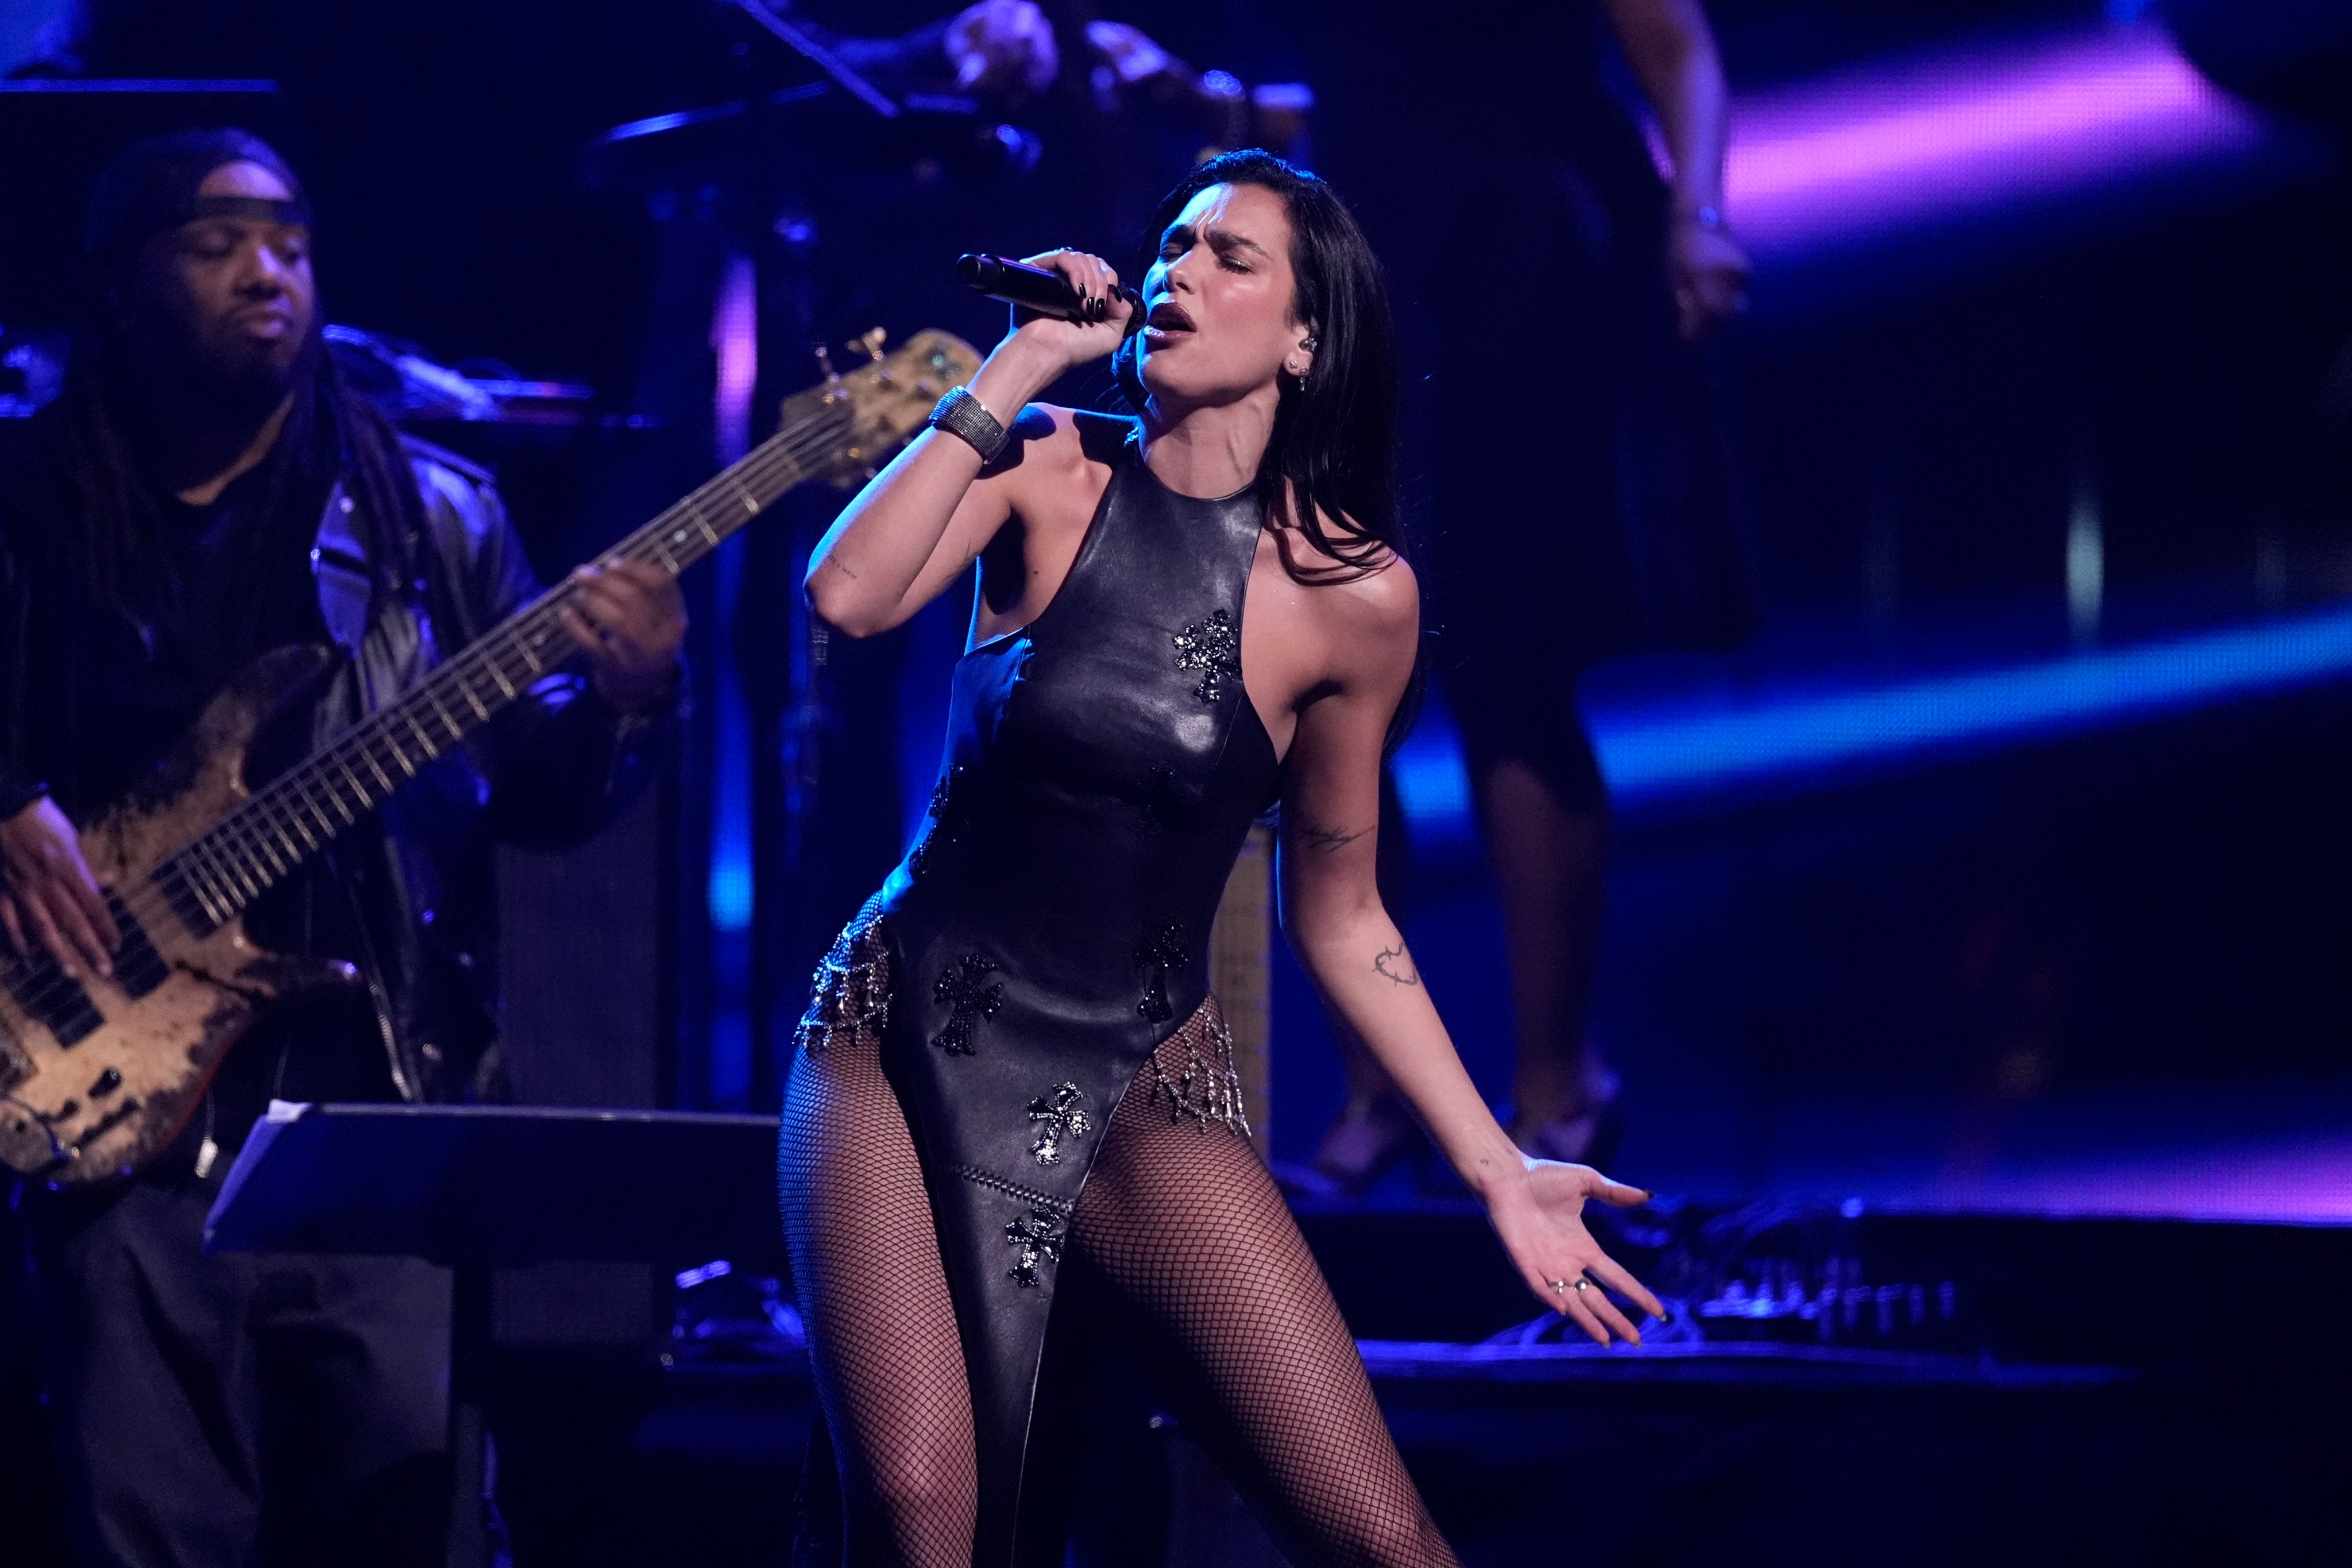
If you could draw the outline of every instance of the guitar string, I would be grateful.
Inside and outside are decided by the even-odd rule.
[[[293,818],[276,825],[285,864],[265,870],[279,858],[260,836],[267,824],[246,820],[299,792],[327,842],[377,805],[343,755],[357,751],[379,773],[373,748],[388,740],[395,765],[413,777],[402,743],[390,739],[393,720],[425,695],[450,734],[438,742],[412,721],[427,766],[498,710],[487,708],[471,724],[457,725],[432,689],[457,688],[487,666],[505,675],[500,644],[531,643],[522,651],[533,678],[573,657],[572,649],[546,666],[534,662],[575,585],[568,576],[476,644],[435,670],[388,708],[369,716],[158,863],[133,890],[110,889],[142,930],[162,914],[176,918],[192,903],[218,927],[307,858],[286,834]],[[855,411],[848,404],[827,404],[688,494],[605,553],[658,562],[675,577],[806,479],[813,460],[835,446],[845,424],[855,428]],[[0,957],[0,980],[31,1020],[45,1024],[49,1005],[79,985],[44,948],[30,958]],[[353,811],[325,779],[324,764],[341,760],[361,803]],[[723,530],[711,523],[701,504],[722,497],[746,510]],[[330,790],[324,805],[308,800],[311,778]],[[673,555],[665,546],[684,543],[698,532],[706,542]],[[326,804],[346,819],[339,826],[327,816]],[[677,526],[682,514],[693,518],[690,531]],[[174,900],[166,879],[177,882],[182,897]]]
[[[327,813],[331,805],[348,826],[377,802],[354,764],[363,763],[382,778],[387,760],[409,774],[405,746],[394,732],[395,720],[407,719],[429,763],[490,717],[479,679],[486,674],[499,689],[499,705],[555,662],[541,658],[548,643],[562,635],[554,613],[568,595],[568,583],[551,593],[415,689],[439,723],[438,736],[414,721],[415,699],[404,703],[411,714],[385,713],[380,721],[364,721],[209,829],[257,873],[282,874],[303,857],[293,834],[309,837],[304,815],[331,836],[341,830]],[[761,457],[717,477],[615,548],[614,552],[635,559],[655,559],[674,574],[723,538],[699,504],[729,488],[748,501],[750,488],[771,489],[803,465],[781,440]],[[506,661],[519,657],[525,668],[509,672]],[[474,710],[470,723],[457,718],[467,707]],[[321,789],[323,801],[310,797],[313,784]],[[389,756],[379,758],[378,748],[389,742]],[[331,775],[337,769],[344,775],[341,786]],[[698,532],[704,542],[688,545]]]
[[[403,704],[409,711],[372,716],[215,826],[216,843],[242,852],[243,861],[301,857],[294,835],[313,839],[307,824],[314,822],[330,837],[355,818],[352,799],[362,813],[394,787],[386,763],[409,775],[415,771],[396,725],[405,721],[429,763],[501,706],[572,651],[568,648],[554,661],[543,658],[548,643],[562,635],[554,613],[569,594],[561,585],[415,689],[439,723],[438,734],[414,721],[415,700]],[[678,572],[725,536],[709,521],[705,506],[714,491],[732,490],[747,500],[751,489],[773,489],[803,464],[789,442],[718,477],[615,548],[614,554],[659,561],[669,572]],[[374,773],[383,789],[371,789],[360,767]],[[216,847],[202,840],[188,847],[201,853]],[[472,709],[470,723],[455,716]],[[484,692],[484,677],[498,691]],[[337,825],[329,810],[346,818]]]
[[[484,676],[499,687],[499,703],[566,657],[546,658],[547,644],[561,634],[554,611],[570,597],[567,584],[541,598],[478,646],[422,682],[396,711],[372,717],[239,807],[179,853],[186,862],[173,867],[187,891],[206,893],[215,914],[252,897],[303,857],[297,834],[315,848],[376,804],[360,765],[389,783],[387,762],[406,776],[417,770],[398,725],[405,721],[425,761],[435,760],[472,728],[454,716],[472,708],[478,724],[493,710],[483,700]],[[696,500],[709,501],[708,486],[616,547],[616,552],[634,559],[656,558],[675,572],[699,552],[672,549],[697,532],[714,543],[719,535]],[[803,440],[780,443],[729,477],[765,490],[793,475]],[[439,726],[433,731],[416,715],[428,706]],[[678,525],[690,513],[693,524]]]

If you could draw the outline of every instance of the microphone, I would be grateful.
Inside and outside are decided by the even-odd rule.
[[[954,268],[958,280],[986,297],[1010,304],[1019,310],[1081,323],[1095,323],[1108,320],[1108,301],[1099,299],[1085,302],[1059,272],[991,255],[963,254]],[[1130,306],[1129,331],[1139,330],[1143,319],[1139,293],[1121,285],[1114,292]]]

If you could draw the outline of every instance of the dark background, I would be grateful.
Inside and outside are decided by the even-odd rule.
[[[1738,126],[1797,101],[1862,116],[1856,84],[1903,78],[1957,93],[1998,86],[2004,61],[2100,39],[2165,37],[2227,89],[2242,135],[2043,191],[1992,188],[1909,217],[1856,206],[1798,240],[1755,216],[1754,310],[1721,341],[1766,628],[1738,655],[1637,659],[1595,671],[1583,690],[1612,773],[1663,726],[1691,740],[1670,784],[1622,789],[1594,1034],[1625,1075],[1623,1176],[1671,1194],[1955,1207],[2342,1221],[2352,1206],[2352,663],[2344,619],[2352,585],[2352,238],[2341,6],[1969,0],[1715,0]],[[939,324],[985,344],[1000,320],[944,281],[958,250],[1130,244],[1108,211],[1072,197],[1087,168],[1052,134],[1030,180],[820,100],[714,155],[593,152],[609,127],[805,86],[806,68],[705,0],[425,0],[373,6],[214,0],[129,6],[115,74],[274,79],[278,90],[223,101],[285,150],[317,204],[321,289],[331,315],[468,369],[584,384],[591,416],[567,426],[433,430],[496,468],[541,570],[551,575],[633,527],[716,467],[714,306],[747,258],[792,251],[806,298],[761,297],[755,438],[781,394],[814,377],[805,339]],[[799,1010],[803,960],[746,929],[755,745],[747,701],[789,648],[789,601],[741,592],[760,578],[737,543],[692,584],[694,723],[674,776],[587,852],[505,863],[509,1054],[522,1094],[549,1103],[753,1107],[755,1043]],[[667,1551],[677,1518],[773,1545],[802,1415],[759,1387],[708,1381],[681,1415],[651,1365],[672,1300],[644,1270],[545,1271],[505,1283],[509,1479],[520,1543],[549,1562]],[[1531,7],[1213,2],[1113,8],[1199,66],[1316,85],[1318,161],[1385,225],[1412,225],[1416,191],[1383,176],[1381,148],[1489,85],[1443,69],[1448,29],[1540,37]],[[1463,807],[1459,755],[1441,700],[1399,759],[1412,847],[1404,923],[1475,1077],[1499,1096],[1512,1060],[1497,912]],[[1819,765],[1755,769],[1706,749],[1714,716],[1803,727],[1835,696],[1896,691],[1928,713],[1989,671],[2063,682],[2142,650],[2220,664],[2242,633],[2294,668],[2202,698],[2143,703],[2126,679],[2058,721],[2015,730],[1997,712],[1924,746],[1893,722]],[[80,185],[128,130],[0,94],[11,194],[0,210],[0,343],[16,377],[62,321]],[[1271,1129],[1276,1155],[1304,1159],[1342,1094],[1319,1011],[1297,970],[1277,954]],[[919,620],[898,672],[899,816],[926,799],[964,605],[946,601]],[[1548,361],[1543,302],[1499,291],[1493,330],[1526,345],[1516,384],[1412,394],[1540,399]],[[943,10],[893,3],[814,9],[863,33],[919,27]],[[47,5],[0,0],[0,70],[17,63]],[[770,883],[808,930],[835,927],[856,902]],[[1425,527],[1427,450],[1407,447],[1407,500]],[[1812,1447],[1808,1485],[1832,1496],[1843,1460]],[[811,530],[838,499],[807,496],[779,523]],[[617,1533],[624,1476],[651,1499]],[[15,1344],[5,1371],[21,1409],[30,1372]],[[1795,1464],[1769,1422],[1738,1430]],[[1422,1195],[1405,1171],[1379,1199]]]
[[[2332,68],[2343,29],[2326,7],[1725,0],[1710,8],[1739,106],[1822,100],[1901,71],[1945,89],[1994,84],[2002,59],[2095,37],[2168,37],[2234,93],[2250,138],[2044,192],[1981,193],[1924,216],[1852,216],[1794,241],[1759,240],[1753,311],[1721,342],[1767,628],[1741,655],[1620,664],[1587,682],[1608,763],[1612,728],[1707,702],[1756,705],[2188,638],[2322,612],[2346,591],[2352,247]],[[1801,1178],[1781,1154],[1794,1105],[1877,1097],[1826,1138],[1864,1148],[1885,1125],[1923,1126],[1958,1165],[1989,1158],[1979,1126],[2080,1096],[2278,1100],[2277,1136],[2301,1137],[2347,1043],[2340,676],[2322,671],[2245,700],[2112,716],[1918,754],[1890,744],[1843,768],[1686,784],[1672,804],[1621,795],[1622,845],[1595,1030],[1626,1071],[1636,1128],[1626,1155],[1654,1183],[1727,1189]],[[942,324],[985,342],[994,319],[944,284],[946,258],[970,245],[1021,249],[1079,237],[1121,254],[1107,212],[1072,202],[1085,172],[1054,138],[1027,180],[879,127],[834,95],[719,156],[591,146],[611,126],[807,85],[807,66],[717,3],[342,6],[246,2],[123,7],[105,68],[117,75],[272,79],[278,91],[223,101],[279,141],[311,186],[331,314],[466,368],[584,384],[596,416],[568,431],[436,430],[498,468],[542,570],[552,574],[631,526],[711,468],[712,300],[730,260],[790,232],[807,258],[793,333]],[[749,1008],[788,1026],[800,961],[742,932],[749,805],[743,693],[780,659],[789,605],[740,595],[741,564],[697,581],[695,741],[664,795],[582,860],[511,866],[509,983],[519,1070],[538,1098],[740,1107],[765,1092]],[[1536,13],[1499,5],[1445,14],[1303,1],[1121,11],[1195,64],[1313,81],[1322,98],[1315,153],[1384,225],[1410,226],[1414,195],[1381,174],[1419,116],[1505,88],[1539,113],[1542,58],[1500,87],[1444,75],[1459,29],[1541,42]],[[1499,1092],[1510,1056],[1494,912],[1459,805],[1459,772],[1441,700],[1405,755],[1416,867],[1407,920],[1476,1076]],[[102,107],[45,142],[10,213],[1,326],[16,342],[56,326],[70,272],[73,193],[110,148]],[[1275,1145],[1302,1156],[1339,1094],[1317,1007],[1287,966],[1277,984]],[[944,603],[919,622],[898,683],[902,814],[927,796],[943,668],[961,635],[961,605]],[[1503,300],[1495,326],[1527,344],[1524,385],[1448,391],[1412,376],[1413,397],[1543,395],[1542,301]],[[815,374],[799,342],[762,327],[760,404]],[[2097,602],[2070,609],[2069,531],[2087,506],[2096,521]],[[941,12],[899,4],[814,10],[866,34],[917,28]],[[641,956],[583,993],[561,955],[603,940]],[[1804,1168],[1803,1182],[1937,1181],[1929,1158],[1893,1172]],[[1427,450],[1407,447],[1407,499],[1425,528]],[[794,917],[823,931],[848,913],[827,890]],[[45,7],[15,5],[0,38],[25,40]],[[58,106],[5,101],[18,130]],[[1050,103],[1002,116],[1055,126]],[[799,500],[804,531],[830,503]]]

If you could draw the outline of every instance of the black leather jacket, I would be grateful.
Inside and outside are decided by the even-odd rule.
[[[409,1101],[497,1099],[504,1089],[496,1052],[494,843],[562,849],[587,838],[642,786],[675,727],[673,713],[648,720],[616,715],[574,674],[546,678],[464,747],[426,770],[383,809],[381,830],[353,829],[333,847],[322,885],[345,900],[356,952],[396,1092]],[[310,560],[324,626],[345,655],[315,708],[313,744],[377,708],[540,591],[488,474],[450,455],[415,443],[410,453],[426,518],[425,538],[404,542],[401,562],[380,561],[338,486],[327,500]],[[119,616],[91,608],[78,574],[58,561],[54,531],[27,521],[41,500],[21,454],[0,463],[0,818],[47,793],[74,819],[86,819],[124,788],[123,759],[98,743],[142,674],[145,649],[137,631]]]

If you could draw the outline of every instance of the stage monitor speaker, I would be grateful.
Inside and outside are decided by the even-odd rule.
[[[499,867],[503,1054],[518,1103],[587,1108],[653,1108],[660,1101],[668,1018],[669,973],[662,855],[669,790],[657,784],[583,847],[560,855],[501,849]],[[501,1345],[578,1346],[649,1343],[660,1330],[664,1293],[655,1269],[635,1263],[563,1263],[500,1271],[496,1287],[495,1333]]]

